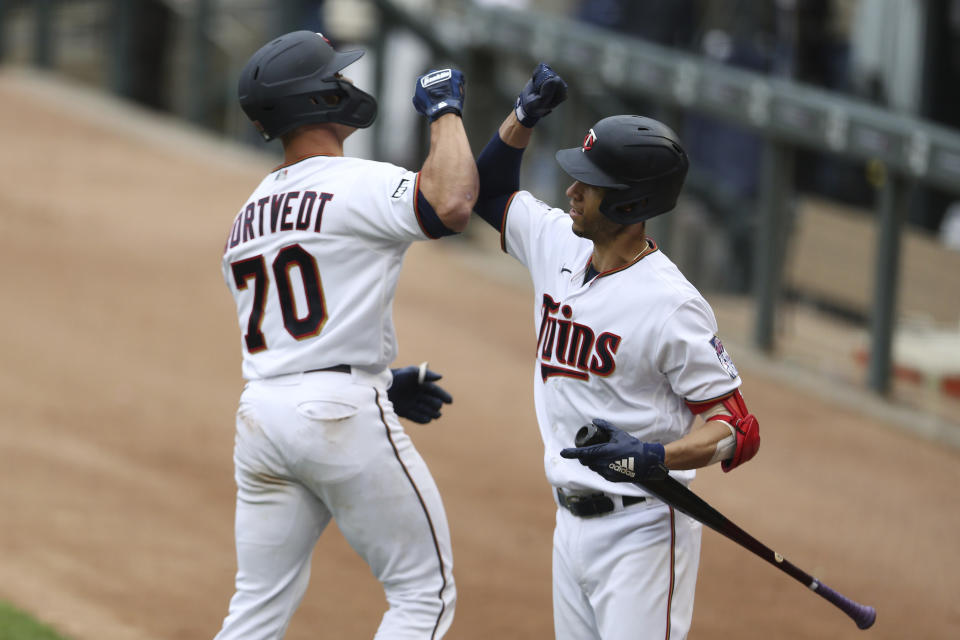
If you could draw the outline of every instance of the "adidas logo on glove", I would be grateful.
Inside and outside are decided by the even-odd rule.
[[[609,463],[608,467],[612,470],[631,478],[635,477],[634,463],[634,459],[631,457],[628,458],[624,458],[620,460]]]

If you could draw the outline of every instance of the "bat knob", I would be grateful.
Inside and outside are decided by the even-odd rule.
[[[578,431],[575,437],[575,446],[579,448],[603,443],[608,440],[605,433],[601,431],[593,424],[588,424],[581,427]]]

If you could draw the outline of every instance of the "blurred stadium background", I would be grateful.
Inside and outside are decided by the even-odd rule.
[[[165,135],[180,155],[153,153],[149,167],[188,156],[211,171],[180,181],[241,195],[224,166],[239,158],[278,159],[279,144],[263,145],[235,102],[237,72],[252,52],[273,36],[295,29],[322,30],[339,48],[364,47],[368,53],[348,73],[381,104],[377,124],[349,138],[347,152],[416,168],[426,153],[426,129],[410,105],[414,79],[428,69],[456,64],[468,77],[465,119],[475,153],[483,147],[538,61],[550,62],[570,83],[571,99],[540,125],[524,165],[523,186],[547,201],[564,207],[567,182],[552,160],[555,149],[580,143],[587,127],[605,114],[634,112],[652,115],[676,128],[693,160],[687,190],[676,212],[650,221],[650,233],[713,304],[725,343],[752,379],[775,378],[935,442],[902,464],[906,444],[883,430],[854,429],[844,414],[823,419],[809,400],[773,393],[750,401],[781,409],[770,422],[767,460],[731,485],[762,477],[747,494],[702,484],[706,496],[742,515],[804,485],[798,507],[776,510],[756,524],[779,541],[795,530],[807,536],[793,547],[831,568],[849,560],[846,581],[863,580],[880,557],[878,587],[888,611],[904,609],[887,637],[897,637],[932,594],[955,594],[955,499],[950,504],[960,426],[960,0],[323,0],[0,0],[0,126],[24,143],[18,109],[47,101],[64,110],[96,110],[116,128],[139,126],[108,106],[118,100],[163,125],[106,145],[113,154]],[[27,310],[53,327],[62,306],[108,300],[117,318],[90,311],[77,326],[33,336],[7,360],[6,383],[8,418],[0,432],[9,478],[0,499],[16,515],[0,525],[8,565],[25,602],[46,603],[50,576],[74,570],[127,615],[174,628],[167,606],[191,609],[190,590],[158,589],[143,615],[142,595],[126,588],[123,580],[229,588],[229,413],[232,409],[234,362],[215,362],[209,353],[174,354],[167,341],[180,335],[223,336],[225,317],[181,319],[170,306],[195,304],[208,290],[184,283],[207,254],[217,220],[202,220],[202,242],[163,231],[196,260],[175,273],[184,292],[169,302],[150,297],[140,282],[123,289],[102,274],[128,270],[149,284],[167,283],[157,254],[135,266],[125,253],[89,270],[105,282],[80,285],[87,272],[49,269],[64,289],[37,294]],[[467,519],[474,513],[501,516],[492,529],[521,524],[546,533],[551,515],[538,468],[528,488],[516,477],[532,455],[525,449],[502,462],[513,477],[511,497],[530,494],[538,507],[518,506],[503,496],[502,477],[464,479],[458,464],[435,470],[451,491],[450,509],[466,545],[486,550],[484,568],[506,546]],[[24,220],[36,213],[25,197],[8,199],[9,283],[22,280],[20,259],[46,244]],[[473,260],[494,277],[527,279],[502,256],[487,225],[475,224],[450,253]],[[165,186],[132,165],[122,177],[136,196],[116,200],[107,216]],[[443,311],[444,303],[416,289],[406,322],[429,324]],[[458,404],[492,423],[484,394],[527,376],[499,377]],[[96,576],[85,563],[111,557],[115,544],[130,561],[115,575]],[[463,436],[453,429],[422,443],[438,462]],[[86,486],[87,456],[113,464],[127,488],[95,474]],[[74,215],[63,192],[39,210],[44,224]],[[62,407],[45,395],[52,381],[89,400]],[[8,346],[18,343],[27,314],[9,313],[3,334]],[[773,602],[795,603],[770,588],[762,607],[771,629],[781,629]],[[464,552],[464,591],[502,578],[473,571]],[[49,341],[37,373],[24,376],[27,350]],[[50,160],[51,175],[69,169],[86,147]],[[94,146],[103,134],[98,123],[66,141]],[[715,576],[718,610],[729,587],[725,572],[704,570],[705,579]],[[729,623],[721,609],[713,618],[708,596],[699,615],[703,626]],[[954,630],[957,606],[923,618]],[[512,591],[497,583],[505,603],[530,597],[523,582]],[[84,363],[96,358],[112,374],[90,381]],[[189,559],[197,550],[216,559],[217,575]],[[183,371],[209,380],[204,388],[182,390]],[[155,222],[130,218],[117,227],[132,235]],[[493,442],[471,443],[469,454],[494,456]],[[206,604],[204,629],[221,615],[219,601]],[[788,591],[797,588],[760,567],[759,575]],[[516,323],[518,304],[488,322]],[[169,489],[159,478],[168,461],[178,482]],[[157,513],[128,521],[113,516],[140,509]],[[414,254],[411,267],[425,271],[454,263],[423,264]],[[124,341],[111,334],[112,324],[137,334]],[[95,219],[96,200],[82,203],[80,214]],[[216,141],[216,162],[204,152],[203,139]],[[184,530],[194,536],[182,549],[173,534]],[[58,347],[79,355],[77,364],[62,360]],[[524,444],[537,450],[535,429],[527,429]],[[123,344],[141,368],[132,376]],[[487,494],[498,500],[488,511],[478,507]],[[505,356],[491,349],[488,372]],[[80,598],[64,620],[90,605]],[[50,548],[33,549],[34,539],[55,541]],[[723,554],[703,554],[716,570]],[[870,515],[854,515],[849,496]],[[18,312],[19,284],[8,291]],[[142,637],[119,627],[112,637]],[[890,440],[897,456],[877,453]],[[122,545],[109,537],[133,529]],[[885,544],[874,554],[867,543],[876,538]],[[197,208],[214,199],[197,191]],[[33,159],[54,148],[45,139]],[[890,504],[910,509],[890,518]],[[816,434],[837,438],[823,448]],[[76,341],[104,325],[94,340]],[[39,503],[23,487],[38,486]],[[23,120],[50,124],[52,115]],[[116,165],[94,157],[93,168]],[[57,238],[48,255],[71,239]],[[437,349],[456,351],[452,338]],[[0,195],[22,186],[10,181]],[[10,151],[8,169],[21,160]]]

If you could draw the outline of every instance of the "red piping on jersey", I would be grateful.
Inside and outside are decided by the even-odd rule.
[[[276,167],[269,172],[272,173],[284,168],[287,168],[302,161],[312,158],[317,157],[342,157],[342,155],[338,156],[333,154],[316,153],[318,154],[311,154],[299,157],[293,160],[284,163]]]
[[[417,171],[413,196],[413,205],[415,216],[419,226],[427,238],[432,239],[437,239],[437,237],[429,233],[422,221],[418,205],[419,183],[420,183],[421,173]]]
[[[648,247],[641,252],[634,260],[624,265],[598,274],[593,280],[624,270],[637,263],[645,257],[658,250],[658,248],[655,242],[652,238],[646,238],[646,242],[648,243]],[[588,269],[592,262],[593,255],[588,260],[586,268]]]
[[[437,555],[439,565],[441,581],[440,589],[437,595],[440,602],[440,610],[430,639],[435,638],[445,609],[445,604],[443,600],[443,593],[447,585],[443,560],[432,519],[420,491],[403,461],[391,434],[389,426],[385,418],[384,411],[380,403],[380,392],[375,389],[375,399],[386,434],[391,447],[419,502],[426,518]]]
[[[671,635],[672,601],[675,585],[675,564],[676,556],[675,552],[676,536],[675,509],[671,505],[669,508],[670,517],[671,537],[670,560],[670,580],[668,594],[666,613],[667,614],[665,640],[669,640]]]
[[[513,198],[520,192],[514,192],[508,200],[505,206],[501,224],[500,235],[500,240],[501,250],[505,253],[507,253],[505,233],[506,235],[507,217]]]

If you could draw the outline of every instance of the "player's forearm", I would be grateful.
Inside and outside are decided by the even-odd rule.
[[[436,119],[430,126],[430,150],[421,170],[420,181],[420,190],[445,225],[453,231],[462,231],[466,226],[477,198],[479,182],[476,164],[460,117],[454,114],[446,114]]]
[[[514,111],[511,111],[500,127],[498,131],[500,138],[509,146],[519,149],[523,149],[527,147],[531,138],[533,129],[530,127],[524,127],[518,120]]]
[[[676,470],[701,468],[710,464],[717,450],[717,444],[730,436],[730,430],[726,423],[721,421],[711,421],[696,429],[682,438],[664,446],[665,456],[664,464],[670,469]]]

